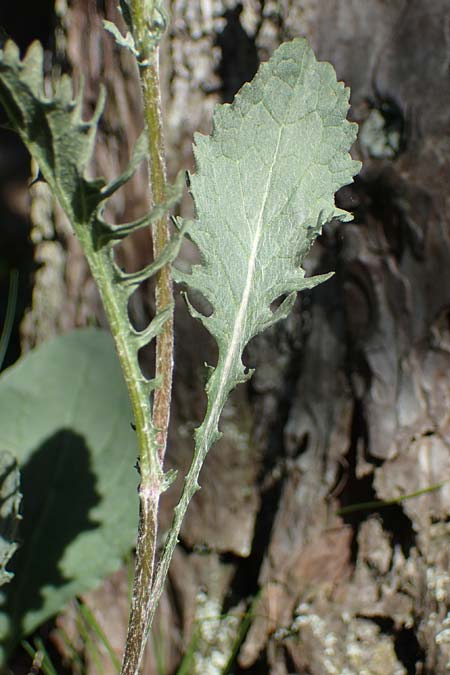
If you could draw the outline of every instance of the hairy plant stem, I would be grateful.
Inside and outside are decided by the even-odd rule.
[[[155,204],[163,202],[166,196],[166,177],[160,103],[158,53],[155,53],[155,65],[142,67],[141,72],[146,121],[149,137],[150,159],[149,163],[153,200]],[[153,412],[153,421],[157,431],[158,454],[162,466],[167,442],[167,432],[169,420],[172,385],[173,355],[173,315],[165,323],[162,331],[156,340],[156,362],[155,371],[156,377],[161,376],[161,386],[156,389],[154,397]],[[173,304],[173,289],[170,265],[165,265],[157,275],[155,292],[156,302],[156,312],[162,311]],[[157,259],[169,242],[170,234],[167,215],[152,227],[153,247],[154,258]]]
[[[149,621],[152,622],[158,603],[164,589],[165,582],[174,551],[176,547],[184,518],[191,501],[196,492],[200,489],[198,479],[209,449],[217,439],[217,426],[227,397],[227,393],[217,398],[215,405],[209,407],[201,427],[197,429],[195,435],[196,439],[193,459],[188,472],[185,477],[183,488],[179,501],[175,508],[171,526],[164,543],[164,547],[160,558],[153,583],[151,603],[149,607]]]
[[[158,522],[158,511],[160,496],[164,489],[163,477],[163,464],[167,440],[172,384],[173,356],[173,314],[166,322],[156,342],[155,377],[160,379],[160,385],[153,395],[153,424],[156,429],[155,448],[140,447],[141,483],[139,489],[140,507],[134,583],[127,638],[121,671],[122,675],[138,675],[153,615],[152,588],[153,584]],[[161,109],[159,75],[158,32],[160,27],[155,22],[156,3],[143,0],[129,0],[133,36],[137,53],[144,108],[145,123],[148,137],[150,185],[153,203],[157,204],[164,201],[166,194],[166,174]],[[170,266],[166,265],[156,276],[156,314],[173,305],[173,293]],[[158,258],[170,239],[168,220],[165,215],[152,229],[154,259]],[[156,456],[160,470],[151,470]],[[149,450],[153,457],[146,456]]]

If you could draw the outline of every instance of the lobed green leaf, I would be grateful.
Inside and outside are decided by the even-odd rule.
[[[9,40],[0,54],[0,101],[8,116],[10,124],[19,134],[38,164],[40,171],[61,203],[72,224],[89,222],[102,199],[101,190],[105,181],[89,181],[84,176],[93,152],[97,124],[104,106],[104,91],[101,91],[95,113],[89,121],[82,121],[82,86],[75,99],[71,79],[63,76],[52,97],[44,95],[43,64],[43,49],[40,43],[34,41],[21,61],[18,47]]]
[[[43,48],[38,42],[33,43],[21,61],[18,47],[9,40],[0,54],[0,103],[6,111],[10,124],[19,134],[39,166],[40,172],[61,204],[79,239],[100,292],[119,355],[124,365],[125,376],[134,405],[139,400],[151,435],[156,433],[152,426],[149,393],[160,384],[154,379],[148,382],[142,374],[138,359],[138,350],[157,335],[172,312],[172,307],[157,314],[144,331],[137,332],[130,321],[128,313],[128,299],[138,285],[158,272],[163,265],[170,264],[178,253],[186,226],[179,230],[158,259],[139,272],[132,274],[123,273],[114,262],[114,246],[131,233],[158,221],[180,200],[184,187],[184,177],[181,172],[173,186],[167,188],[166,199],[157,205],[141,218],[131,223],[111,224],[105,221],[102,214],[106,200],[129,180],[140,163],[148,157],[146,133],[140,135],[128,166],[119,177],[107,184],[103,178],[91,180],[85,176],[93,155],[96,130],[104,104],[104,92],[101,91],[96,109],[89,121],[82,120],[82,87],[75,98],[70,78],[63,77],[51,95],[45,95],[43,72]]]

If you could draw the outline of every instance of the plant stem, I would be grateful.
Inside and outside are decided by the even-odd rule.
[[[150,39],[149,32],[157,2],[148,2],[145,8],[145,0],[131,0],[130,5],[133,24],[133,34],[139,57],[139,68],[144,107],[144,115],[148,138],[150,186],[154,205],[165,201],[167,184],[161,106],[159,71],[159,48],[156,38]],[[156,340],[156,377],[161,376],[162,383],[155,393],[153,409],[153,421],[158,431],[159,456],[162,464],[166,448],[172,384],[173,356],[173,317],[165,323],[163,330]],[[156,281],[156,313],[172,305],[173,301],[172,279],[170,267],[168,264],[158,273]],[[152,229],[154,259],[158,258],[170,239],[168,219],[165,215]]]
[[[202,425],[195,431],[195,446],[193,459],[187,475],[185,476],[183,489],[174,513],[170,529],[165,540],[164,546],[155,575],[149,606],[149,621],[152,622],[159,600],[162,594],[174,551],[176,547],[184,518],[191,501],[196,492],[200,489],[198,479],[209,449],[217,439],[217,427],[227,396],[226,388],[214,404],[209,406]]]
[[[149,133],[150,163],[151,182],[154,200],[155,204],[163,202],[166,196],[166,177],[160,103],[158,54],[156,54],[154,67],[146,67],[142,76],[142,80],[146,122]],[[153,421],[158,432],[158,453],[162,466],[167,443],[167,432],[170,414],[173,362],[173,315],[165,323],[162,331],[156,340],[156,354],[155,375],[161,377],[161,385],[155,392],[153,410]],[[157,275],[155,292],[157,313],[172,305],[173,301],[173,289],[170,265],[165,265]],[[154,259],[158,258],[170,240],[170,234],[167,215],[152,227]]]
[[[129,343],[121,326],[122,311],[117,302],[117,297],[111,294],[110,289],[111,282],[108,278],[109,262],[108,252],[96,252],[88,234],[80,229],[78,234],[93,274],[96,279],[114,339],[128,389],[133,412],[140,455],[139,520],[136,554],[136,562],[129,622],[121,673],[125,675],[138,675],[150,624],[148,619],[151,587],[153,582],[157,532],[157,518],[160,495],[164,489],[164,478],[158,454],[155,429],[150,420],[151,410],[146,384],[140,373],[137,357]]]
[[[122,675],[138,675],[151,623],[150,610],[157,536],[159,499],[164,488],[161,479],[167,439],[172,385],[173,355],[173,315],[165,323],[156,343],[155,377],[160,379],[160,387],[154,392],[153,407],[153,423],[156,429],[156,447],[149,450],[154,453],[153,458],[141,456],[140,512],[136,554],[136,565],[131,608],[125,651],[121,671]],[[160,96],[158,43],[161,31],[156,22],[156,12],[160,11],[155,2],[143,0],[128,0],[134,41],[137,51],[149,152],[149,176],[153,204],[163,203],[166,195],[166,173]],[[170,268],[167,264],[156,276],[156,314],[173,305],[173,294]],[[158,257],[171,238],[166,215],[152,229],[154,259]],[[157,455],[160,470],[156,474],[148,470]]]

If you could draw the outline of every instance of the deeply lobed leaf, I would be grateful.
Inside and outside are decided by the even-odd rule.
[[[92,157],[96,130],[104,103],[104,92],[100,94],[96,110],[89,121],[82,120],[82,86],[75,99],[70,78],[63,77],[51,95],[46,95],[44,88],[42,46],[37,42],[33,43],[22,60],[17,46],[10,40],[0,52],[0,101],[6,112],[11,126],[17,131],[39,166],[40,172],[61,204],[79,239],[100,292],[120,357],[126,360],[125,375],[129,389],[139,390],[137,394],[151,427],[151,412],[148,394],[160,384],[154,379],[149,381],[142,375],[138,361],[138,350],[153,339],[162,329],[164,323],[171,314],[172,308],[158,314],[144,331],[136,331],[128,318],[128,299],[137,286],[175,258],[178,253],[186,227],[182,227],[157,260],[143,270],[133,274],[125,274],[115,263],[113,250],[116,243],[133,232],[160,220],[181,198],[184,186],[184,179],[181,173],[174,186],[168,186],[166,200],[156,205],[150,212],[134,222],[115,225],[105,222],[102,216],[104,202],[129,180],[142,160],[148,157],[146,134],[142,134],[138,140],[130,162],[124,173],[107,185],[102,178],[91,180],[85,174]]]
[[[43,49],[39,42],[34,42],[21,61],[18,48],[11,40],[0,53],[0,101],[4,107],[12,126],[16,129],[36,160],[44,177],[60,201],[72,224],[88,222],[96,208],[103,199],[100,190],[105,181],[89,181],[83,175],[92,156],[97,124],[104,106],[104,92],[100,95],[96,110],[91,120],[82,121],[82,87],[74,100],[71,80],[67,77],[62,78],[52,97],[44,95],[43,66]]]

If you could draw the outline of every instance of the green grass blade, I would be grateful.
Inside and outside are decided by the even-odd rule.
[[[57,672],[50,658],[42,640],[37,638],[34,642],[35,646],[34,648],[28,641],[23,641],[22,645],[25,650],[33,660],[32,667],[30,673],[36,673],[41,672],[45,675],[57,675]]]
[[[434,492],[442,488],[446,483],[450,482],[450,478],[441,482],[395,498],[388,500],[377,500],[353,504],[338,509],[336,513],[341,516],[361,511],[370,510],[378,510],[393,505],[401,503],[404,501],[422,496],[429,493]]]
[[[192,671],[192,667],[195,654],[199,640],[199,630],[195,629],[182,660],[178,669],[175,675],[189,675]]]
[[[83,602],[77,603],[77,607],[86,625],[106,650],[117,673],[120,673],[120,661],[106,635],[100,626],[90,608]]]
[[[77,612],[76,624],[79,631],[80,635],[84,642],[86,652],[92,660],[98,674],[99,675],[103,675],[104,670],[101,658],[101,654],[98,645],[91,635],[90,626],[86,620],[81,610],[78,602],[76,600]]]
[[[1,371],[9,343],[14,323],[17,305],[18,291],[19,273],[17,269],[13,269],[10,273],[10,279],[5,318],[0,337],[0,369]]]

